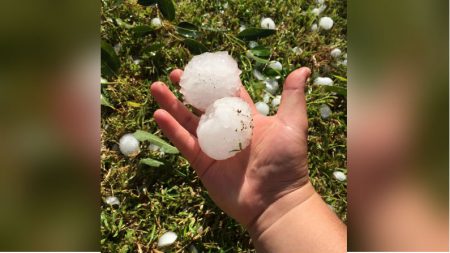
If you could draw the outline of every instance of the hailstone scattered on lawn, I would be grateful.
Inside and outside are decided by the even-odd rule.
[[[292,52],[297,55],[301,55],[303,52],[303,50],[302,49],[298,47],[294,47],[293,49],[292,47]]]
[[[345,181],[347,177],[346,176],[343,172],[339,171],[335,171],[334,173],[333,171],[333,176],[339,181]]]
[[[275,94],[277,91],[279,87],[278,81],[273,79],[269,79],[264,81],[266,88],[265,90],[270,93],[273,94]]]
[[[342,64],[345,66],[347,66],[347,59],[346,59],[342,61]]]
[[[325,104],[323,104],[322,106],[321,104],[320,110],[319,108],[321,116],[323,119],[327,119],[331,114],[332,112],[329,106]]]
[[[275,107],[277,107],[281,102],[281,97],[282,96],[278,95],[276,97],[275,95],[275,99],[274,97],[272,101],[272,106]]]
[[[158,240],[158,247],[163,247],[168,246],[172,244],[176,241],[177,237],[177,234],[171,231],[164,233]]]
[[[266,92],[263,96],[263,102],[267,104],[268,102],[269,104],[270,99],[270,95],[267,93]]]
[[[237,62],[225,51],[211,53],[207,52],[193,57],[186,66],[180,81],[181,90],[180,91],[184,96],[186,102],[203,111],[216,100],[225,97],[232,97],[237,95],[241,85],[239,76],[241,71],[238,67]]]
[[[105,199],[105,203],[109,205],[119,205],[120,203],[117,197],[111,196],[110,196]]]
[[[314,80],[314,84],[319,85],[323,85],[330,86],[334,84],[332,83],[334,83],[332,79],[328,77],[318,77]]]
[[[151,19],[151,26],[155,28],[158,28],[162,26],[162,22],[160,18],[155,18]]]
[[[282,64],[278,61],[272,61],[269,63],[269,67],[273,69],[273,70],[280,71],[282,70]]]
[[[249,45],[250,48],[254,48],[259,45],[258,44],[256,41],[255,41],[251,41],[250,40]]]
[[[245,25],[241,25],[239,28],[240,33],[241,32],[246,29],[246,26]]]
[[[333,49],[330,53],[332,57],[337,58],[341,56],[342,52],[339,48],[334,48],[336,49]]]
[[[248,104],[240,98],[236,97],[225,97],[216,101],[206,109],[206,113],[201,116],[197,130],[197,135],[200,147],[208,156],[216,160],[223,160],[231,157],[247,147],[251,142],[253,123],[251,110]]]
[[[255,102],[255,106],[258,112],[265,116],[267,116],[269,113],[270,108],[269,107],[266,102],[261,101],[256,103]]]
[[[276,27],[274,21],[270,18],[263,18],[261,21],[261,27],[267,29],[276,29]]]
[[[314,32],[316,32],[318,29],[318,25],[317,24],[313,24],[311,27],[311,31]]]
[[[333,24],[333,20],[329,17],[322,17],[319,21],[319,25],[322,29],[326,30],[330,30],[332,28]]]
[[[123,155],[130,156],[130,157],[135,156],[140,152],[139,143],[139,141],[131,134],[126,134],[120,138],[119,143],[119,148]]]
[[[326,8],[326,5],[321,5],[317,8],[314,8],[312,11],[313,14],[317,16],[321,14]]]

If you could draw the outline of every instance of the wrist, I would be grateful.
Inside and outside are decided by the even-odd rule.
[[[284,216],[299,206],[311,197],[316,193],[313,187],[309,181],[305,185],[289,193],[278,199],[267,207],[252,223],[247,226],[247,230],[254,241],[256,241],[261,235],[263,233]]]

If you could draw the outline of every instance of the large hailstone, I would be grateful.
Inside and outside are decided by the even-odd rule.
[[[171,231],[169,231],[165,233],[158,239],[158,247],[165,247],[171,245],[175,242],[177,238],[177,234]]]
[[[331,78],[327,77],[317,77],[314,81],[313,83],[317,85],[319,85],[332,86],[334,82]]]
[[[319,25],[322,29],[326,30],[330,30],[332,27],[334,22],[333,21],[330,17],[322,17],[319,21]]]
[[[272,30],[276,29],[276,26],[274,22],[271,18],[263,18],[261,21],[261,28],[268,29],[272,29]]]
[[[255,106],[258,112],[265,116],[267,116],[269,113],[270,109],[266,102],[262,101],[255,103]]]
[[[342,52],[339,48],[334,48],[336,49],[333,49],[330,53],[332,57],[337,58],[341,56]]]
[[[206,109],[205,114],[201,116],[197,131],[197,135],[200,147],[204,153],[216,160],[223,160],[231,157],[247,147],[250,143],[252,135],[252,130],[253,126],[251,109],[245,101],[237,97],[225,97],[216,101]]]
[[[225,97],[232,97],[237,96],[240,86],[240,76],[241,71],[238,67],[237,62],[225,51],[219,51],[221,52],[208,53],[204,53],[200,55],[194,56],[186,66],[180,81],[181,90],[180,91],[184,96],[186,102],[203,111],[216,100]]]
[[[122,153],[123,154],[130,157],[136,156],[140,151],[139,145],[139,141],[132,135],[134,134],[126,134],[120,138],[119,143],[119,148]]]

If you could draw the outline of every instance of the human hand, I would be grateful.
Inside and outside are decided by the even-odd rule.
[[[239,96],[248,103],[252,110],[254,123],[253,135],[250,146],[229,159],[219,161],[211,159],[200,149],[196,135],[199,118],[187,109],[163,83],[157,81],[151,85],[151,93],[162,108],[157,110],[154,114],[154,118],[164,133],[180,151],[194,169],[216,204],[225,212],[247,228],[251,234],[260,234],[281,216],[311,196],[314,191],[308,180],[307,151],[307,128],[308,128],[304,90],[306,81],[310,74],[310,69],[303,67],[292,72],[286,79],[282,95],[282,99],[277,114],[273,116],[264,116],[258,113],[252,100],[242,85]],[[183,72],[178,69],[170,73],[170,78],[173,83],[178,83]],[[272,209],[271,213],[263,215],[266,210]],[[260,221],[261,216],[264,216],[264,221]]]

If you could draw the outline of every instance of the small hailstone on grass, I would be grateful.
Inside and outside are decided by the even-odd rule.
[[[135,65],[139,65],[141,63],[141,59],[137,58],[133,60],[133,62]]]
[[[303,52],[304,51],[300,48],[296,46],[297,47],[292,48],[292,52],[297,55],[301,55]]]
[[[279,105],[281,102],[281,97],[282,96],[279,95],[275,96],[275,98],[273,98],[272,102],[272,106],[275,107],[279,106]]]
[[[148,148],[151,152],[152,151],[156,152],[160,150],[160,147],[156,145],[151,143],[152,144],[149,144]]]
[[[337,58],[341,56],[342,52],[339,48],[334,48],[336,49],[333,49],[330,53],[332,57]]]
[[[321,5],[317,8],[314,8],[312,11],[313,14],[317,16],[321,14],[326,8],[326,5]]]
[[[216,160],[223,160],[231,157],[247,147],[250,143],[252,135],[253,123],[251,110],[248,104],[240,98],[236,97],[225,97],[216,101],[206,109],[206,113],[201,116],[197,130],[197,135],[200,147],[208,156]]]
[[[265,90],[270,93],[273,94],[275,94],[277,91],[279,87],[278,81],[273,79],[268,79],[270,80],[265,80],[264,82],[266,87]]]
[[[334,176],[336,180],[341,181],[345,181],[347,177],[346,176],[343,172],[339,171],[335,171],[334,173],[333,171],[333,176]]]
[[[110,196],[105,199],[105,203],[109,205],[119,205],[120,203],[117,197],[111,196]]]
[[[280,71],[282,70],[282,64],[278,61],[272,61],[269,63],[269,67],[273,69],[273,70]]]
[[[329,106],[325,104],[323,104],[322,106],[321,104],[320,110],[319,108],[321,116],[323,119],[327,119],[331,114],[332,112]]]
[[[263,18],[261,21],[261,27],[267,29],[276,29],[276,27],[274,21],[270,18]]]
[[[334,83],[332,79],[328,77],[318,77],[314,80],[314,84],[319,85],[323,85],[330,86],[334,84],[332,83]]]
[[[267,116],[269,113],[270,108],[269,107],[266,102],[261,101],[256,103],[255,102],[255,106],[258,112],[265,116]]]
[[[246,26],[245,25],[241,25],[239,28],[240,33],[241,32],[246,29]]]
[[[311,27],[311,31],[314,32],[316,32],[318,29],[318,25],[317,24],[313,24]]]
[[[253,75],[256,79],[261,81],[266,80],[266,78],[261,72],[256,69],[253,70]]]
[[[342,65],[347,66],[347,59],[346,59],[342,61]]]
[[[139,145],[139,141],[132,135],[134,134],[126,134],[120,138],[119,143],[119,148],[122,153],[123,154],[130,157],[136,156],[140,151]]]
[[[155,28],[158,28],[162,26],[162,22],[160,18],[155,18],[151,19],[151,26]]]
[[[186,102],[203,111],[216,100],[225,97],[230,97],[237,96],[239,90],[241,86],[240,75],[241,71],[238,67],[237,62],[225,51],[219,51],[221,52],[208,53],[204,53],[193,57],[186,66],[180,81],[181,90],[180,91],[184,96]]]
[[[322,17],[319,21],[319,25],[322,29],[326,30],[330,30],[333,26],[333,20],[329,17]]]
[[[256,41],[255,41],[251,41],[250,40],[249,45],[250,48],[254,48],[259,45],[258,44]]]
[[[158,240],[158,247],[163,247],[171,245],[175,242],[177,238],[177,234],[171,231],[164,233]]]

